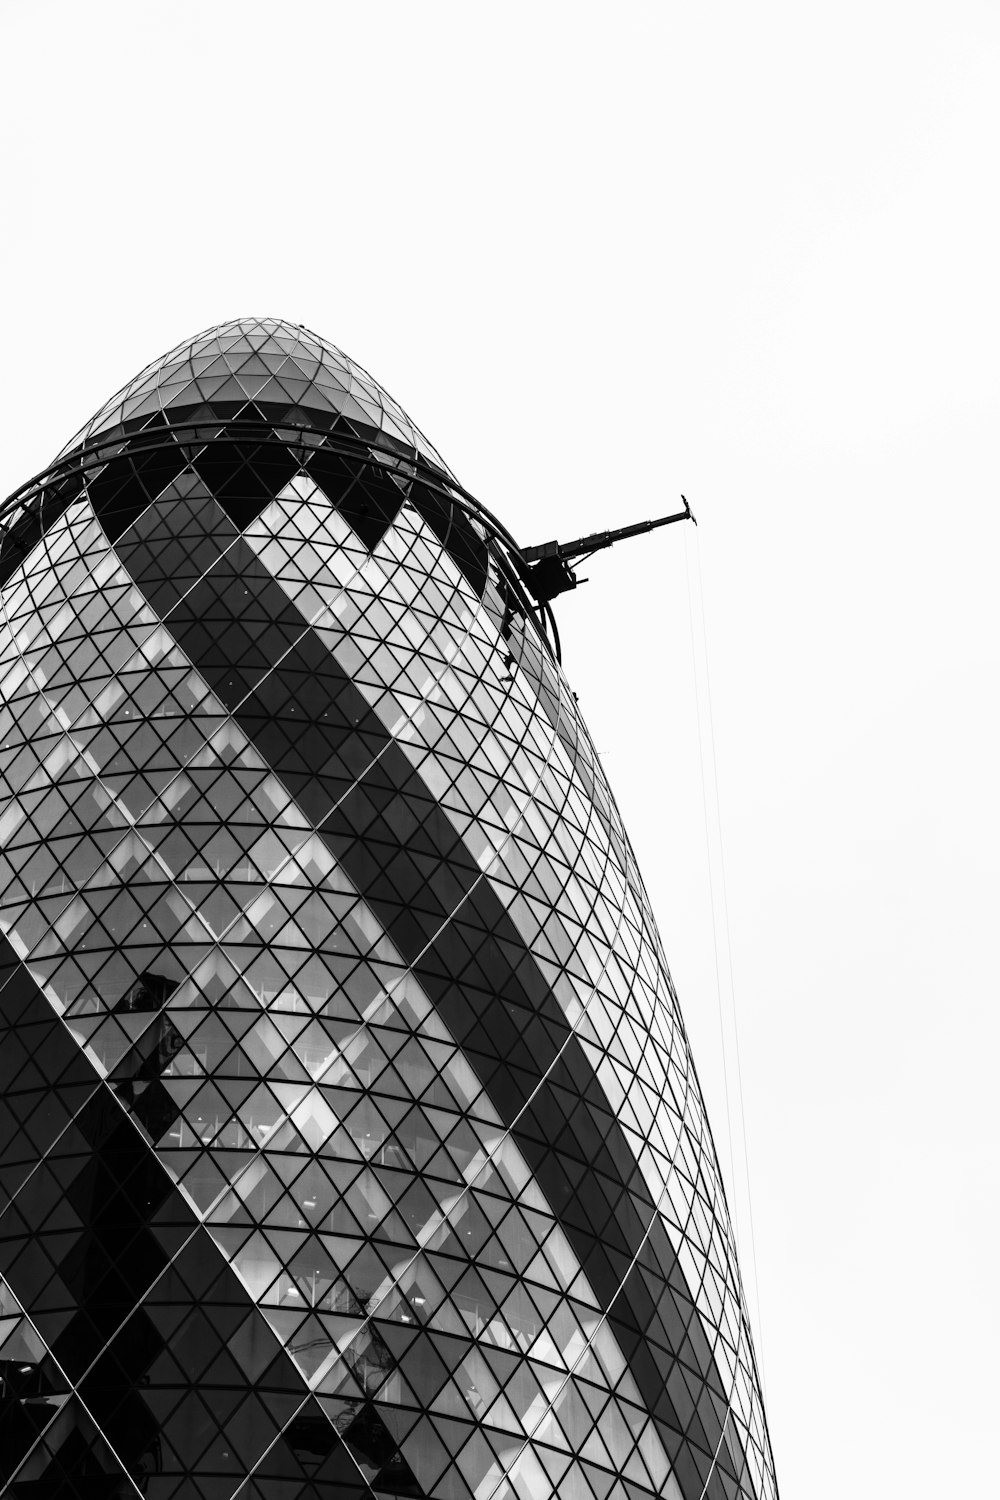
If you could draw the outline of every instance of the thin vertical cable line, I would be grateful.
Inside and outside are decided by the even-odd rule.
[[[725,931],[732,1014],[738,1100],[743,1156],[757,1320],[756,1330],[762,1391],[766,1402],[766,1389],[763,1326],[755,1236],[747,1133],[745,1117],[739,1028],[728,904],[725,857],[715,743],[714,724],[704,591],[699,540],[695,538],[695,553],[704,662],[709,744],[718,834],[718,848],[721,883],[720,894]],[[689,606],[691,601],[689,580]]]
[[[739,1241],[739,1207],[735,1187],[736,1160],[733,1137],[731,1103],[722,1001],[718,929],[711,843],[708,812],[708,801],[702,721],[701,698],[698,681],[698,671],[691,574],[689,562],[689,539],[685,528],[684,549],[689,627],[692,657],[692,672],[694,686],[704,829],[706,846],[718,1016],[726,1109],[730,1167],[733,1181],[733,1225],[737,1242]]]
[[[685,529],[684,548],[689,623],[699,751],[699,764],[712,922],[717,1004],[722,1058],[733,1203],[731,1212],[730,1247],[734,1250],[733,1263],[739,1343],[746,1336],[749,1361],[753,1365],[753,1343],[737,1255],[740,1238],[739,1217],[739,1196],[736,1190],[736,1160],[733,1139],[732,1115],[722,995],[714,874],[708,810],[708,795],[702,722],[692,584],[689,557],[689,537]],[[730,1418],[733,1396],[730,1392],[726,1419],[699,1500],[705,1500]],[[733,1378],[735,1391],[739,1377],[739,1346],[737,1346]],[[704,615],[702,594],[702,637],[704,641]],[[707,688],[707,655],[705,660]],[[721,822],[719,828],[721,848]]]

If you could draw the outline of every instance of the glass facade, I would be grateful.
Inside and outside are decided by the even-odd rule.
[[[246,1500],[356,1500],[369,1495],[452,1500],[767,1500],[777,1492],[757,1373],[716,1155],[661,943],[617,808],[505,531],[464,493],[433,448],[366,372],[316,335],[276,320],[239,320],[196,337],[140,373],[5,510],[0,558],[0,1489],[10,1496]]]

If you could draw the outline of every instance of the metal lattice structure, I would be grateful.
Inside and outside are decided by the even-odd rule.
[[[432,1500],[772,1499],[777,1487],[717,1158],[660,940],[619,814],[538,610],[522,591],[512,538],[465,492],[398,406],[359,367],[315,335],[275,320],[240,320],[192,339],[136,377],[6,509],[0,560],[0,920],[3,973],[0,991],[0,1478],[10,1496],[273,1500],[420,1495]]]

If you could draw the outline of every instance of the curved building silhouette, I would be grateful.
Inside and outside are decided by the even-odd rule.
[[[660,940],[620,817],[509,535],[466,494],[404,412],[353,361],[312,333],[276,320],[238,320],[188,340],[128,384],[2,512],[0,654],[0,1490],[13,1497],[178,1500],[357,1500],[370,1495],[452,1500],[770,1500],[777,1487],[717,1158]]]

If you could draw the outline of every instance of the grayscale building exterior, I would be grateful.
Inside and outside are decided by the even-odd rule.
[[[355,1500],[374,1495],[450,1500],[771,1500],[777,1490],[753,1350],[716,1155],[661,941],[617,809],[507,532],[460,488],[435,450],[370,376],[321,338],[278,320],[239,320],[193,338],[139,374],[5,508],[0,555],[0,1494],[49,1500]]]

